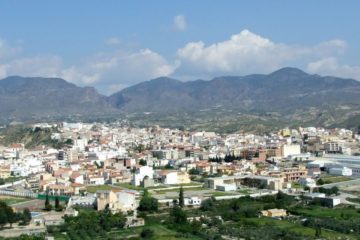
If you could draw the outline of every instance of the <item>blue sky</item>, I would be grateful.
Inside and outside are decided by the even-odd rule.
[[[253,73],[267,73],[285,66],[298,67],[308,72],[360,79],[360,28],[359,1],[322,0],[282,1],[206,1],[202,0],[194,1],[65,1],[4,1],[0,1],[0,78],[12,75],[61,77],[76,84],[94,86],[103,93],[107,94],[142,81],[161,76],[168,76],[186,80],[201,78],[208,79],[222,75],[243,75]]]

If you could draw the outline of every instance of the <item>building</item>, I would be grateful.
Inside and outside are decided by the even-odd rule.
[[[278,177],[274,177],[255,175],[238,175],[234,176],[229,176],[223,177],[209,178],[205,179],[204,183],[204,187],[210,188],[213,189],[217,189],[217,185],[221,186],[225,184],[231,185],[235,185],[237,188],[241,188],[241,186],[247,186],[252,187],[265,188],[273,190],[281,190],[283,187],[283,178]]]
[[[142,167],[138,168],[133,176],[131,183],[136,186],[140,186],[142,181],[143,181],[145,177],[152,179],[153,179],[154,173],[153,168],[148,166],[140,166]]]
[[[218,184],[220,185],[216,185],[216,190],[227,192],[228,191],[236,191],[237,188],[235,184]]]
[[[97,210],[100,211],[105,209],[106,208],[110,209],[113,212],[119,212],[119,211],[123,212],[134,211],[136,210],[138,206],[138,202],[136,196],[137,195],[135,192],[122,190],[117,192],[113,190],[98,190],[96,193],[97,206]]]
[[[352,176],[352,169],[345,167],[333,167],[335,168],[330,168],[329,170],[329,174],[333,175],[344,176]]]
[[[191,182],[191,181],[187,172],[183,172],[171,170],[162,170],[159,174],[160,180],[162,183],[170,185],[179,184],[187,184]]]
[[[284,178],[284,181],[287,182],[296,182],[301,178],[307,175],[307,171],[304,166],[300,166],[298,167],[288,168],[284,168],[281,174]]]
[[[342,144],[337,142],[331,141],[333,142],[326,142],[324,145],[325,151],[328,153],[342,153]]]
[[[287,213],[285,209],[267,209],[269,210],[265,210],[261,211],[261,215],[265,217],[286,217],[287,215]]]
[[[307,177],[303,177],[299,179],[298,182],[300,185],[310,187],[316,187],[316,181],[314,179]]]
[[[301,149],[299,144],[285,144],[281,146],[281,153],[282,157],[286,158],[292,155],[299,155],[301,153]]]
[[[187,206],[200,206],[202,201],[201,200],[200,198],[196,197],[191,197],[189,198],[184,198],[184,205]]]

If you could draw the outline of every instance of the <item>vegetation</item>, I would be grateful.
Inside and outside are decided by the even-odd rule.
[[[11,126],[3,130],[2,134],[4,137],[2,138],[0,143],[5,145],[9,145],[13,143],[24,143],[25,147],[30,149],[40,145],[50,146],[57,149],[63,148],[66,144],[72,144],[72,142],[67,141],[69,140],[62,141],[51,138],[51,134],[59,131],[55,128],[42,128],[36,127],[34,129],[25,125],[17,125],[15,126]]]
[[[147,165],[147,161],[143,159],[140,159],[139,164],[143,166],[146,166]]]
[[[97,190],[109,190],[113,189],[113,187],[109,185],[98,185],[94,186],[86,186],[86,191],[89,193],[96,193]]]
[[[15,213],[12,208],[8,206],[5,202],[0,201],[0,228],[3,228],[6,224],[10,224],[10,228],[11,227],[13,223],[19,222],[19,224],[23,225],[27,225],[29,224],[31,220],[31,216],[30,212],[28,208],[25,208],[22,213]]]
[[[181,185],[179,192],[179,197],[178,204],[179,202],[179,207],[183,208],[184,206],[184,191],[182,186]]]
[[[319,189],[314,189],[314,190],[319,192],[321,193],[325,193],[327,195],[337,195],[339,194],[339,190],[338,187],[335,186],[331,188],[330,189],[321,187],[317,188]]]
[[[99,212],[93,211],[80,211],[79,215],[75,217],[71,216],[64,216],[65,224],[60,227],[60,231],[67,232],[71,239],[92,239],[100,237],[105,238],[109,232],[113,229],[122,229],[125,225],[126,220],[124,216],[120,213],[113,214],[107,209]],[[54,229],[49,229],[51,233]]]
[[[46,198],[44,204],[44,209],[47,211],[51,211],[53,207],[50,202],[49,199],[49,197],[47,193]]]
[[[351,198],[350,197],[346,198],[347,201],[360,204],[360,198]]]
[[[326,175],[322,175],[320,179],[317,180],[317,184],[320,185],[329,184],[334,183],[348,181],[353,179],[345,176],[336,176]]]
[[[152,229],[148,228],[144,228],[141,233],[141,235],[140,233],[141,238],[146,239],[151,239],[154,235],[154,231]]]
[[[214,162],[220,163],[224,161],[225,162],[230,163],[228,162],[232,162],[236,160],[239,160],[244,159],[240,156],[236,156],[233,154],[228,154],[223,158],[221,158],[217,156],[214,158],[209,158],[209,161]]]
[[[151,196],[146,189],[145,189],[143,193],[142,199],[140,201],[138,209],[139,211],[148,212],[156,212],[158,209],[158,200],[152,197]]]
[[[24,198],[15,197],[5,196],[1,196],[0,199],[0,201],[5,202],[7,205],[11,205],[23,202],[29,201],[32,199]]]

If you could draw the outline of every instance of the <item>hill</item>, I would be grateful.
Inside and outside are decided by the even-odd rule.
[[[56,78],[30,78],[14,76],[0,80],[0,120],[5,121],[13,120],[17,121],[28,120],[32,120],[64,118],[74,116],[99,116],[113,112],[114,110],[108,103],[106,97],[100,94],[92,87],[79,87],[62,79]]]
[[[183,82],[172,78],[163,77],[144,82],[124,89],[108,97],[99,94],[93,87],[79,87],[62,79],[56,78],[37,78],[9,77],[0,81],[0,122],[23,121],[79,120],[110,120],[121,117],[129,119],[136,126],[146,126],[154,124],[171,127],[181,127],[200,130],[213,130],[223,132],[230,132],[240,130],[261,131],[288,126],[310,125],[321,126],[357,127],[360,114],[360,82],[352,79],[345,79],[329,76],[312,75],[295,68],[284,68],[269,74],[256,74],[244,76],[228,76],[218,77],[208,81],[200,80]]]
[[[200,80],[184,82],[169,78],[160,78],[144,82],[116,93],[109,97],[109,101],[115,106],[128,113],[136,113],[135,120],[142,118],[138,113],[147,112],[146,119],[151,119],[160,124],[170,125],[173,120],[180,119],[177,124],[183,119],[186,126],[191,125],[207,129],[214,129],[225,124],[226,128],[235,129],[242,125],[252,128],[258,123],[262,129],[271,125],[304,125],[309,124],[323,126],[343,126],[352,127],[357,125],[352,119],[356,119],[360,114],[360,82],[350,79],[345,79],[328,76],[311,75],[295,68],[284,68],[267,75],[256,74],[245,76],[227,76],[215,78],[209,81]]]

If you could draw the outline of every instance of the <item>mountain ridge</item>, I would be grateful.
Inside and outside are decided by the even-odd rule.
[[[346,79],[329,76],[311,75],[297,68],[287,67],[268,74],[254,74],[243,76],[224,76],[216,77],[211,80],[197,80],[184,82],[170,77],[161,77],[139,83],[107,96],[100,94],[92,87],[79,87],[60,78],[30,78],[15,76],[8,77],[0,81],[0,122],[18,120],[35,121],[41,119],[60,119],[71,116],[77,116],[80,120],[84,118],[90,119],[100,117],[109,117],[113,118],[130,114],[140,115],[144,112],[158,114],[160,118],[176,115],[173,121],[181,122],[180,118],[186,115],[189,119],[198,117],[211,119],[220,112],[233,116],[244,115],[257,116],[261,118],[271,115],[287,121],[306,122],[314,122],[327,125],[344,123],[349,124],[348,119],[356,119],[360,112],[360,82],[353,79]],[[152,121],[148,116],[141,122]],[[209,113],[206,115],[199,115],[199,111]]]

